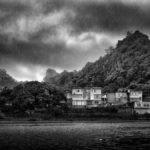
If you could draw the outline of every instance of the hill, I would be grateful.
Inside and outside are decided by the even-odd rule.
[[[111,92],[115,91],[119,88],[124,88],[128,87],[129,88],[138,89],[150,87],[150,41],[147,35],[144,34],[138,31],[136,31],[133,33],[128,32],[126,37],[122,40],[118,41],[118,42],[115,48],[111,48],[107,49],[107,53],[104,57],[100,57],[96,62],[92,63],[87,63],[83,69],[77,72],[66,72],[66,71],[56,76],[49,79],[49,83],[59,86],[63,88],[69,88],[75,86],[79,86],[83,87],[90,86],[98,86],[103,87],[104,91],[107,92]]]
[[[58,73],[53,69],[49,69],[51,68],[47,69],[45,78],[44,79],[45,82],[49,82],[49,79],[58,75]]]
[[[17,82],[8,74],[7,73],[4,69],[0,69],[0,88],[4,87],[8,87],[11,88],[15,86],[16,84],[17,86]]]

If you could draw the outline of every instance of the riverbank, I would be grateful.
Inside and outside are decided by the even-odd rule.
[[[87,119],[89,120],[85,119],[84,120],[78,119],[77,118],[73,120],[60,120],[58,119],[45,121],[41,120],[37,120],[33,121],[29,120],[0,120],[0,126],[7,125],[49,125],[56,124],[54,125],[58,124],[73,123],[71,124],[78,123],[121,123],[136,122],[150,122],[150,119],[145,119],[141,118],[143,119],[129,120],[113,119],[101,119],[91,120]]]
[[[72,123],[77,122],[86,123],[90,122],[97,123],[119,123],[125,122],[146,121],[150,121],[150,114],[141,114],[133,113],[132,111],[124,112],[116,112],[114,108],[112,108],[105,111],[102,109],[71,109],[68,113],[62,114],[52,115],[48,113],[32,113],[34,114],[19,113],[15,114],[11,113],[1,113],[0,124],[25,124],[38,124],[57,123]]]

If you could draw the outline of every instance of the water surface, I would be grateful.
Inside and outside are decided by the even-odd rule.
[[[37,125],[27,124],[23,125],[6,125],[0,126],[0,150],[6,149],[9,150],[17,150],[15,149],[22,150],[51,150],[55,149],[62,150],[106,150],[104,149],[113,150],[130,150],[128,149],[137,150],[150,150],[150,122],[130,122],[128,123],[53,123]]]

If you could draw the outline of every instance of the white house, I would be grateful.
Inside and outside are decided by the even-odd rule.
[[[91,88],[73,88],[72,91],[72,106],[75,107],[97,107],[102,101],[102,91],[100,87],[93,87]]]
[[[88,93],[89,97],[87,100],[87,107],[96,107],[100,104],[102,103],[102,91],[100,87],[93,87],[89,89],[89,95]]]

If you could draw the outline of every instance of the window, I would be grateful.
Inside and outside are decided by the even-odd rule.
[[[150,105],[148,104],[144,104],[144,107],[150,107]]]
[[[82,96],[82,94],[77,94],[75,95],[74,96],[74,97],[79,98],[83,97]]]
[[[95,104],[98,104],[98,101],[95,101]]]
[[[92,105],[92,101],[87,101],[88,106],[89,105]]]
[[[99,94],[94,94],[94,99],[100,99],[101,97],[101,95]]]
[[[140,105],[142,104],[137,104],[138,107],[142,106]]]

